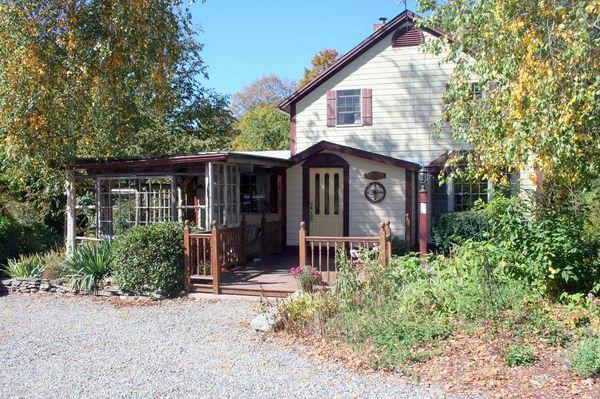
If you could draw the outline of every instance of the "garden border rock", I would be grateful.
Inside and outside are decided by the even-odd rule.
[[[151,292],[135,293],[121,290],[118,286],[114,285],[110,279],[102,282],[98,290],[90,293],[82,293],[76,290],[69,289],[66,279],[48,279],[29,277],[31,278],[13,278],[0,281],[0,285],[6,288],[9,294],[20,293],[37,293],[42,292],[56,294],[85,295],[101,297],[117,297],[122,299],[135,300],[163,300],[168,298],[167,295],[161,292]]]

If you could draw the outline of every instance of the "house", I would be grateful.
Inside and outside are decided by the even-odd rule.
[[[442,57],[423,52],[419,46],[426,41],[444,37],[444,33],[432,28],[419,28],[415,24],[416,15],[406,10],[388,22],[384,21],[374,26],[374,32],[307,85],[299,89],[281,103],[278,108],[290,115],[290,151],[262,152],[214,152],[175,157],[134,159],[81,160],[67,170],[68,215],[67,224],[69,249],[73,250],[78,237],[75,193],[78,182],[93,180],[88,186],[95,194],[95,239],[110,238],[129,227],[170,220],[192,221],[200,232],[187,232],[187,271],[191,286],[223,292],[221,267],[207,269],[205,264],[217,262],[223,267],[281,252],[283,248],[291,248],[301,264],[308,263],[335,277],[336,269],[334,255],[337,250],[358,247],[389,251],[391,236],[401,237],[410,249],[419,245],[421,251],[427,251],[429,225],[433,217],[445,212],[468,209],[478,198],[488,199],[488,182],[453,182],[439,186],[437,177],[450,153],[465,148],[447,133],[432,138],[432,124],[441,118],[444,108],[443,97],[453,66],[442,62]],[[286,263],[286,270],[294,263]]]

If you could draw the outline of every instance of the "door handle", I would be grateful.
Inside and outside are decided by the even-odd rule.
[[[313,202],[311,202],[310,205],[310,213],[309,220],[312,221],[313,219]]]

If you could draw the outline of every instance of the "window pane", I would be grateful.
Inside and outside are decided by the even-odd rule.
[[[337,125],[344,125],[361,124],[361,90],[339,90],[337,93],[337,111],[336,109],[337,117]]]
[[[320,175],[318,172],[315,176],[315,185],[314,190],[315,194],[314,202],[315,210],[315,214],[320,214]]]
[[[330,212],[330,176],[327,172],[324,176],[324,214],[329,216]]]
[[[340,205],[339,207],[340,198],[340,194],[339,173],[335,173],[334,176],[334,213],[335,215],[339,215],[339,211]]]

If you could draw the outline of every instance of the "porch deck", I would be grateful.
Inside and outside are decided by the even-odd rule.
[[[289,273],[290,268],[298,265],[298,249],[286,249],[284,252],[256,262],[249,262],[229,268],[223,271],[220,277],[220,292],[224,294],[249,295],[258,296],[263,295],[269,297],[285,297],[292,293],[298,289],[297,280]],[[197,292],[212,292],[212,284],[192,283],[192,291]],[[197,276],[191,275],[192,281],[202,279],[202,276]],[[330,272],[333,281],[335,278],[335,272]]]

